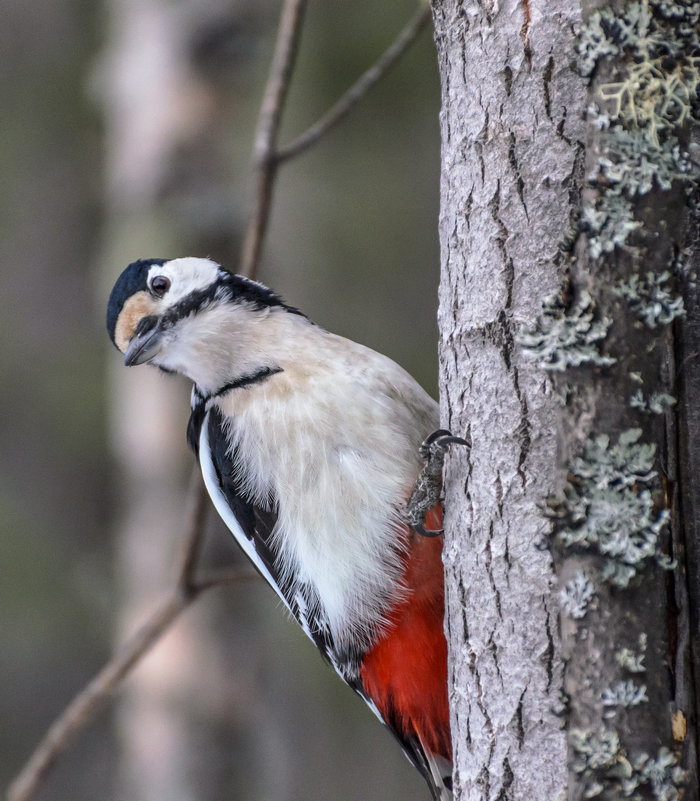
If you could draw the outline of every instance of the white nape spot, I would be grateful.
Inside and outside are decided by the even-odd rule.
[[[161,265],[153,265],[148,272],[147,283],[149,287],[153,277],[160,275],[167,277],[171,283],[171,287],[162,299],[167,306],[172,306],[194,291],[201,291],[211,285],[216,279],[220,269],[218,264],[210,259],[193,257],[186,257],[171,260]]]

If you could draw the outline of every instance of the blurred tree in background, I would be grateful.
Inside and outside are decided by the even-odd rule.
[[[280,4],[250,0],[137,0],[94,3],[58,0],[36,7],[9,0],[0,37],[3,121],[0,160],[3,170],[1,364],[5,386],[0,457],[0,530],[2,649],[0,660],[0,779],[4,787],[56,715],[174,580],[185,514],[185,489],[193,459],[184,445],[188,388],[145,368],[127,372],[107,341],[103,321],[108,288],[125,265],[139,257],[206,254],[235,269],[246,215],[252,136]],[[328,801],[425,798],[425,787],[388,734],[322,662],[300,631],[283,615],[271,591],[260,583],[216,590],[197,603],[129,680],[116,706],[98,719],[59,765],[39,798],[156,801],[251,799]],[[321,325],[389,354],[435,393],[435,291],[438,275],[437,217],[439,161],[438,90],[432,41],[427,34],[348,119],[307,154],[282,167],[260,277]],[[283,143],[313,122],[386,47],[416,7],[407,0],[383,6],[379,16],[370,0],[352,3],[310,2],[282,136]],[[213,565],[240,559],[229,534],[212,517],[207,559]]]

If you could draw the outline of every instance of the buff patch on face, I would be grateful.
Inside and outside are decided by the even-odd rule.
[[[144,317],[157,314],[157,305],[152,296],[146,291],[138,291],[125,302],[116,322],[114,341],[120,351],[125,352],[138,324]]]

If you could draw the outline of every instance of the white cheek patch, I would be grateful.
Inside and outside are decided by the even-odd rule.
[[[163,303],[168,306],[175,304],[194,291],[204,290],[216,280],[219,270],[219,265],[215,262],[206,258],[186,257],[172,260],[162,265],[153,265],[148,272],[147,283],[149,287],[154,276],[164,276],[170,280],[171,286],[163,299]]]

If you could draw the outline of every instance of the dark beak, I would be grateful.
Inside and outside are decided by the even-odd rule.
[[[158,326],[142,333],[135,333],[131,340],[125,353],[125,366],[131,366],[138,365],[148,362],[158,354],[161,348],[163,332]]]

